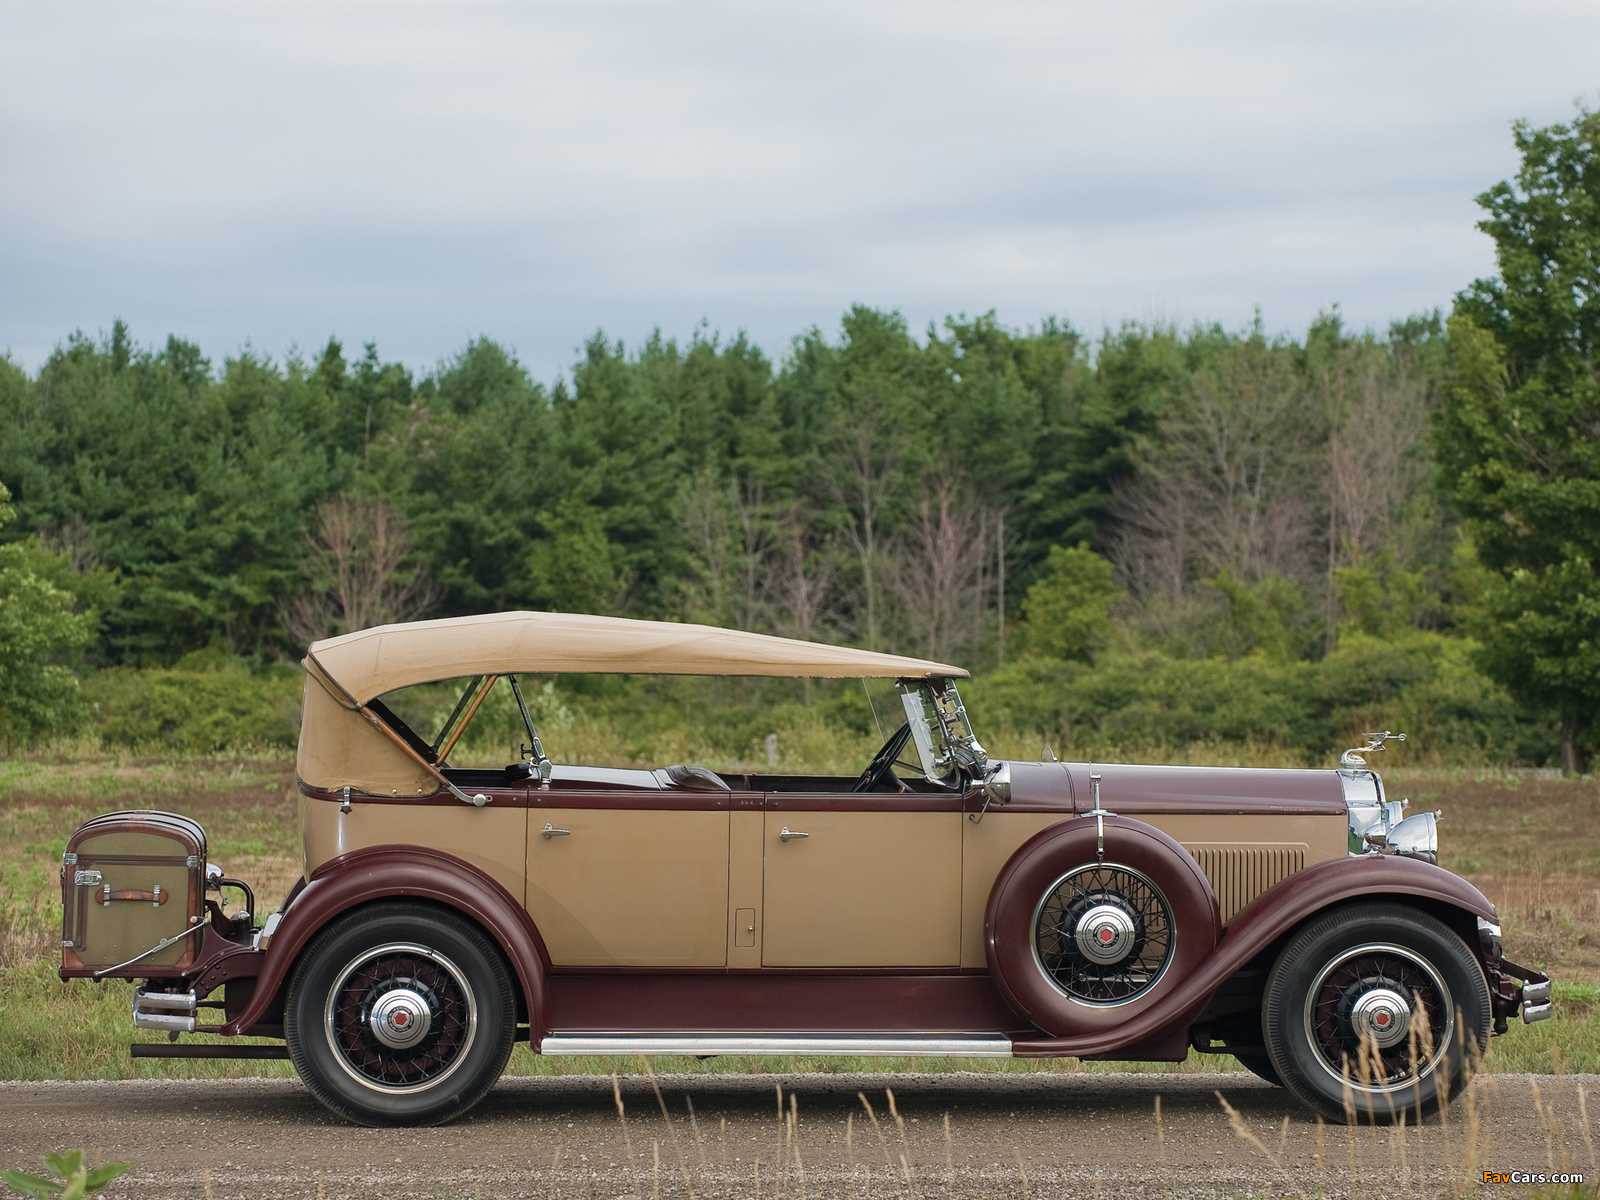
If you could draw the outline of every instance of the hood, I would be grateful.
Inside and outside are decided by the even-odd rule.
[[[1100,800],[1105,810],[1126,815],[1169,813],[1248,813],[1345,814],[1343,785],[1337,770],[1132,765],[1128,764],[1011,762],[1011,809],[1087,812],[1093,808],[1092,773],[1100,775]]]

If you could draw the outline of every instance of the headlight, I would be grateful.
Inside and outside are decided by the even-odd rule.
[[[1434,812],[1425,812],[1400,821],[1391,827],[1383,837],[1381,847],[1386,852],[1420,859],[1436,864],[1438,859],[1437,817]]]

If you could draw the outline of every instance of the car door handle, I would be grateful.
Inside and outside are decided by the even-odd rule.
[[[789,830],[785,825],[780,832],[780,841],[785,843],[790,840],[807,838],[810,836],[808,833]]]
[[[556,828],[548,821],[541,832],[542,839],[548,840],[554,837],[563,836],[570,836],[570,830]]]

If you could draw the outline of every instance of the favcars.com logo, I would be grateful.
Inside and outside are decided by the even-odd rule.
[[[1505,1172],[1495,1172],[1485,1171],[1482,1175],[1482,1184],[1531,1184],[1535,1185],[1554,1184],[1584,1184],[1585,1176],[1581,1173],[1534,1173],[1517,1171]]]

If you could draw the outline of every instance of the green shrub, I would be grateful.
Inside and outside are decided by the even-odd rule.
[[[1080,758],[1183,757],[1189,746],[1273,746],[1308,764],[1325,763],[1362,730],[1386,728],[1408,732],[1407,758],[1470,763],[1544,763],[1556,749],[1550,729],[1520,714],[1504,691],[1474,668],[1470,640],[1411,629],[1386,641],[1358,633],[1347,634],[1334,654],[1320,661],[1282,660],[1261,649],[1239,658],[1177,658],[1156,650],[1105,653],[1092,665],[1034,655],[971,682],[964,690],[978,729],[1037,731]]]
[[[107,746],[158,747],[175,751],[206,752],[273,746],[293,747],[297,744],[303,675],[298,668],[279,665],[254,673],[237,661],[202,654],[185,657],[173,668],[113,668],[86,679],[84,691],[95,713],[102,742]]]

